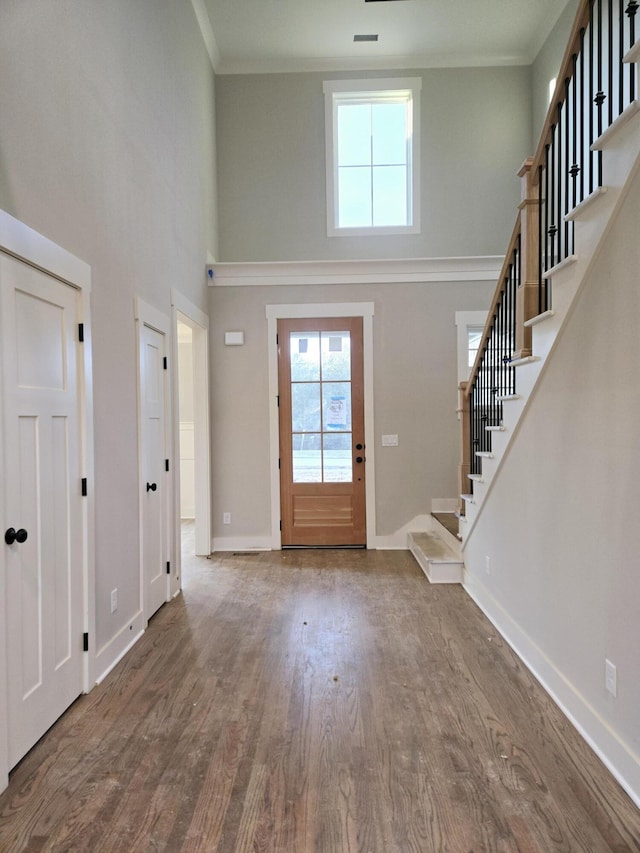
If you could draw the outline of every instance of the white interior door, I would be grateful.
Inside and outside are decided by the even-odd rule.
[[[167,452],[166,429],[167,397],[165,359],[166,355],[166,335],[144,323],[140,325],[140,373],[141,419],[142,556],[145,618],[149,619],[168,597],[168,493],[169,481],[166,469]]]
[[[5,550],[7,609],[9,763],[14,766],[83,690],[83,525],[81,481],[80,410],[77,325],[78,297],[77,290],[7,255],[0,253],[0,348],[2,360],[3,423],[1,455],[5,513],[2,546]]]

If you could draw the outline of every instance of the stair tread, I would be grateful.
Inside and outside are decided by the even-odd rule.
[[[413,532],[409,534],[414,543],[422,552],[427,559],[437,562],[441,562],[462,563],[462,557],[458,554],[445,542],[435,534],[426,532]]]

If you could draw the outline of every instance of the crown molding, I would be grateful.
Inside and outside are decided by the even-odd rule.
[[[243,262],[217,263],[207,267],[209,285],[213,287],[291,285],[295,286],[336,284],[415,283],[443,283],[453,281],[497,281],[504,259],[499,256],[470,256],[470,257],[367,260],[263,262]]]

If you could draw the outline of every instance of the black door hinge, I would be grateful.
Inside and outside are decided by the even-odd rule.
[[[165,471],[167,472],[170,470],[169,459],[165,459]]]
[[[78,336],[79,342],[84,342],[84,325],[85,324],[81,323],[78,326]]]
[[[89,635],[86,631],[83,635],[83,650],[84,652],[88,652],[89,648]]]
[[[280,527],[280,531],[282,531],[282,520],[280,520],[279,527]]]
[[[280,344],[279,343],[279,336],[280,335],[276,334],[276,345]]]
[[[88,478],[82,478],[81,483],[81,496],[86,497],[88,493],[87,488],[88,490],[87,479]]]
[[[169,561],[167,561],[166,566],[166,571],[167,575],[171,574],[171,565]]]
[[[280,471],[281,468],[281,460],[279,457],[278,462],[278,467]]]
[[[280,405],[280,395],[277,395],[277,406],[279,409]]]
[[[168,368],[168,360],[166,356],[164,357],[163,358],[163,366],[164,370],[167,370]]]

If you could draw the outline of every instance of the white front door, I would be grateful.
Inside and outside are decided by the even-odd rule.
[[[7,255],[0,252],[0,353],[2,360],[2,385],[3,417],[0,456],[5,513],[2,535],[6,570],[7,608],[9,764],[13,767],[83,690],[83,525],[78,356],[78,294],[75,289]]]
[[[141,425],[142,551],[144,610],[147,621],[167,599],[168,591],[167,563],[168,559],[168,489],[169,479],[166,469],[167,454],[166,427],[167,400],[165,359],[166,355],[166,335],[141,322],[140,331],[140,365]]]

